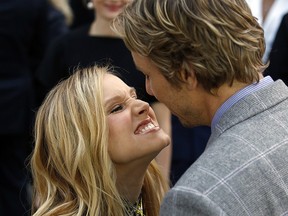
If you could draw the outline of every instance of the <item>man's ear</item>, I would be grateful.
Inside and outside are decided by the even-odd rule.
[[[197,79],[195,75],[195,73],[193,69],[191,69],[188,71],[187,69],[183,68],[180,73],[181,77],[181,79],[188,90],[192,90],[196,88],[198,83]]]

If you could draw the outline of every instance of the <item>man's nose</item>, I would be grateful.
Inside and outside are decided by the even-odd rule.
[[[145,83],[146,91],[149,95],[154,96],[151,86],[149,80],[146,79]]]

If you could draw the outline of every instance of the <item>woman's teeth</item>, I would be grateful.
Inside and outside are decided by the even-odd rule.
[[[149,123],[146,125],[144,125],[146,126],[138,130],[138,134],[142,134],[146,133],[152,129],[156,128],[156,126],[152,123],[151,122]]]

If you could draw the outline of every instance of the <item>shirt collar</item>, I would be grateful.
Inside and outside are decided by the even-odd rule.
[[[251,84],[240,90],[233,95],[229,98],[219,107],[214,116],[212,120],[211,127],[211,128],[215,128],[215,127],[218,123],[224,113],[233,106],[233,105],[244,97],[264,87],[265,87],[273,82],[273,80],[270,76],[266,76],[258,82]]]

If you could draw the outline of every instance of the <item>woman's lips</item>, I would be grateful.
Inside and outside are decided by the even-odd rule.
[[[118,12],[116,11],[122,10],[123,6],[121,5],[106,5],[106,7],[109,11],[114,12]]]

